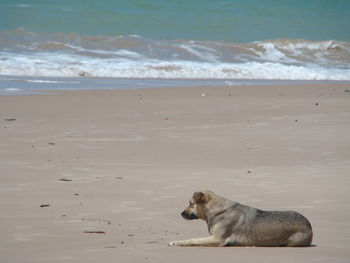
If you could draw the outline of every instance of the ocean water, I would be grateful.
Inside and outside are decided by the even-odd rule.
[[[0,0],[0,76],[43,77],[64,77],[143,79],[242,80],[319,80],[350,81],[350,0],[310,0],[306,1],[254,0],[176,0],[105,0]]]

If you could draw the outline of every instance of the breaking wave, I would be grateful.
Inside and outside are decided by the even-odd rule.
[[[296,80],[350,80],[350,43],[332,40],[315,42],[306,40],[280,39],[255,42],[249,44],[180,40],[156,40],[146,39],[139,36],[91,36],[72,34],[54,34],[50,35],[38,34],[19,29],[0,33],[0,75],[18,76],[67,77],[85,76],[92,77],[176,79],[273,79]]]

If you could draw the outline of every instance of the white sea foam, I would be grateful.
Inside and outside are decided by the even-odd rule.
[[[4,91],[7,92],[11,92],[9,93],[14,92],[20,92],[21,90],[22,89],[14,88],[5,88]]]
[[[73,45],[67,44],[63,44],[67,47],[75,50],[81,52],[85,52],[94,54],[114,56],[124,57],[128,58],[132,58],[139,59],[137,58],[142,58],[144,57],[140,54],[139,53],[124,49],[120,49],[115,51],[106,50],[92,49],[88,49]]]
[[[264,51],[259,54],[265,59],[276,61],[277,60],[285,60],[286,58],[285,54],[283,53],[278,49],[276,47],[274,43],[268,42],[270,43],[262,43],[258,44],[258,46],[263,47]]]
[[[267,62],[223,63],[198,62],[194,61],[163,61],[151,59],[139,60],[137,61],[133,60],[112,58],[106,59],[94,58],[75,55],[55,54],[40,53],[29,56],[23,56],[16,54],[8,54],[6,59],[0,59],[0,74],[6,75],[69,77],[83,76],[100,77],[135,78],[172,78],[177,79],[181,78],[196,79],[288,79],[295,80],[299,79],[304,80],[350,80],[350,69],[330,68],[319,66],[314,66],[288,65],[279,63]]]
[[[41,39],[28,34],[26,38],[35,37],[32,41],[20,43],[12,51],[9,46],[0,53],[0,75],[47,77],[69,77],[84,76],[93,77],[183,79],[274,79],[297,80],[350,80],[350,43],[335,41],[328,41],[314,42],[303,40],[288,40],[284,39],[258,42],[248,44],[190,41],[148,40],[138,36],[128,37],[98,37],[73,35],[57,35]]]
[[[37,83],[42,83],[57,84],[61,82],[57,81],[45,80],[26,80],[26,82]]]
[[[261,47],[263,50],[255,50],[255,53],[263,60],[272,62],[291,63],[299,65],[324,65],[329,67],[334,66],[341,66],[350,69],[350,47],[349,43],[340,42],[331,40],[327,41],[314,42],[302,40],[286,41],[288,40],[276,40],[274,41],[255,42],[256,46]]]
[[[220,57],[215,50],[207,47],[198,45],[191,43],[189,44],[183,44],[179,45],[179,47],[187,51],[191,54],[195,56],[199,59],[205,61],[214,62],[218,62],[220,61],[219,58]]]
[[[52,84],[80,84],[80,81],[65,81],[67,80],[62,81],[54,80],[47,80],[35,79],[31,80],[33,79],[27,79],[29,80],[25,80],[25,82],[35,83]]]

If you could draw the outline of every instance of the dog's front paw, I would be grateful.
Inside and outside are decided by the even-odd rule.
[[[178,242],[176,241],[172,241],[168,243],[168,246],[178,246]]]

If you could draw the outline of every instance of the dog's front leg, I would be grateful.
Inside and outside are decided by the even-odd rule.
[[[211,237],[199,238],[195,238],[186,240],[178,241],[173,241],[169,243],[169,246],[221,246],[221,241],[213,236],[209,236]]]

